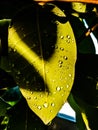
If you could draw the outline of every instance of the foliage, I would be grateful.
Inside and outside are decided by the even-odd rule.
[[[1,40],[0,47],[0,69],[0,125],[0,130],[15,130],[19,129],[24,130],[40,130],[47,129],[49,123],[56,115],[62,106],[67,100],[75,111],[76,113],[76,123],[79,130],[97,130],[97,116],[98,112],[97,108],[98,102],[95,95],[97,95],[98,86],[97,63],[95,68],[95,66],[88,67],[89,63],[77,59],[77,63],[75,67],[76,59],[76,46],[77,38],[75,42],[74,33],[76,37],[78,33],[73,32],[75,26],[71,23],[72,19],[66,15],[66,11],[64,12],[60,8],[65,6],[58,7],[53,4],[42,6],[35,3],[31,5],[32,1],[22,1],[15,5],[15,9],[12,8],[14,2],[9,3],[10,8],[11,6],[11,10],[6,15],[1,7],[2,16],[0,22],[0,29],[1,27],[0,36]],[[93,57],[89,55],[88,56],[84,55],[88,59],[92,57],[94,65],[97,60],[97,56],[94,55]],[[85,69],[89,68],[88,70],[82,69],[81,64],[86,65]],[[83,50],[80,45],[77,49]],[[81,55],[77,54],[77,57],[81,58]],[[17,11],[20,6],[22,10]],[[92,88],[90,92],[88,86]],[[86,84],[81,84],[81,80],[82,81]],[[85,88],[81,88],[85,85]],[[83,72],[84,70],[88,73]],[[71,29],[70,22],[72,26]],[[91,73],[88,72],[91,71]]]

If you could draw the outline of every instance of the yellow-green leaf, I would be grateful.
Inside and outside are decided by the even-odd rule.
[[[28,104],[32,111],[38,115],[45,124],[47,124],[55,117],[62,106],[66,101],[68,97],[72,87],[74,79],[76,56],[76,44],[72,28],[66,16],[62,10],[56,6],[52,4],[49,4],[44,6],[36,5],[32,5],[32,6],[25,9],[17,14],[15,18],[13,20],[13,24],[11,28],[9,28],[9,33],[10,63],[11,71],[20,87],[20,89],[23,95],[26,99]]]

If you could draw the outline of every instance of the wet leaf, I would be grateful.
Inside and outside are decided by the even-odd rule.
[[[70,24],[64,12],[54,5],[52,4],[44,5],[46,6],[32,5],[32,6],[25,9],[18,13],[12,20],[13,24],[11,28],[9,28],[9,48],[10,62],[10,66],[12,73],[12,74],[15,78],[17,83],[20,87],[20,89],[23,95],[26,99],[29,106],[34,113],[40,117],[45,124],[47,124],[55,117],[62,106],[66,101],[68,97],[72,87],[74,79],[74,73],[76,58],[76,47],[74,35]]]

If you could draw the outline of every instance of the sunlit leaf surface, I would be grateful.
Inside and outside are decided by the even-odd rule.
[[[13,19],[13,23],[11,28],[9,28],[9,50],[10,62],[11,72],[20,87],[20,89],[23,95],[26,99],[28,104],[32,111],[38,115],[42,120],[45,124],[49,123],[57,114],[60,109],[64,103],[65,103],[70,92],[73,84],[76,58],[76,47],[74,35],[72,29],[68,20],[64,12],[57,7],[52,4],[44,5],[46,6],[33,5],[19,12]]]
[[[66,2],[80,2],[87,3],[98,4],[98,0],[35,0],[33,1],[40,2],[51,2],[55,1]]]

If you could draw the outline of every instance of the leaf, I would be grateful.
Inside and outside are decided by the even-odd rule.
[[[68,101],[71,106],[76,113],[76,123],[79,129],[80,130],[86,130],[86,125],[84,121],[84,118],[82,116],[83,114],[82,114],[84,111],[79,105],[76,101],[74,95],[70,94],[68,98]],[[86,114],[84,114],[84,115],[85,115]],[[87,125],[88,125],[88,124],[87,123]]]
[[[62,106],[66,101],[68,97],[72,87],[74,79],[74,73],[76,58],[76,47],[74,35],[71,27],[69,21],[68,21],[66,16],[62,10],[61,10],[56,6],[52,4],[46,4],[45,6],[33,5],[32,6],[25,9],[17,14],[12,20],[13,24],[11,28],[9,28],[9,40],[10,54],[9,52],[10,58],[10,65],[12,72],[12,73],[16,80],[24,97],[25,97],[29,106],[34,113],[40,117],[45,124],[47,124],[55,117]]]
[[[58,0],[56,1],[65,2],[80,2],[87,3],[98,4],[98,1],[96,0]],[[52,2],[57,0],[41,0],[41,2],[47,2],[51,1]],[[39,0],[35,0],[33,1],[40,2],[40,0]]]
[[[0,97],[0,116],[5,116],[5,115],[7,111],[7,108],[8,110],[11,106],[5,102],[5,100]]]

